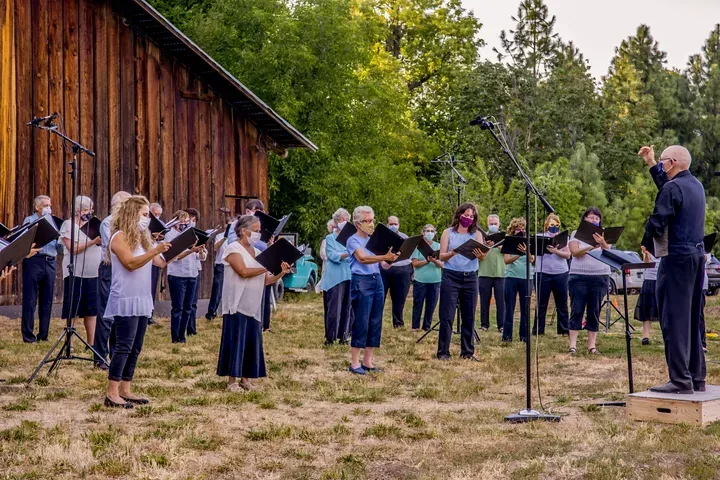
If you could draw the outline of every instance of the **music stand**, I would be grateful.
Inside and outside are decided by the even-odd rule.
[[[632,361],[631,334],[631,327],[629,321],[627,282],[624,272],[635,270],[652,268],[656,265],[653,263],[635,263],[634,258],[622,252],[615,250],[603,250],[600,252],[589,252],[588,254],[597,260],[607,265],[613,270],[618,271],[622,274],[623,288],[624,314],[617,310],[622,320],[624,319],[626,344],[626,353],[628,369],[628,385],[629,393],[634,393],[634,387]],[[627,406],[625,401],[619,402],[602,402],[596,404],[599,406]]]

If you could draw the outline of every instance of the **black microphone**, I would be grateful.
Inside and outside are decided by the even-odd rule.
[[[49,126],[49,123],[60,115],[59,114],[58,112],[55,112],[50,115],[43,117],[34,117],[31,121],[26,124],[26,126],[38,126],[41,122],[46,122],[46,126]]]
[[[483,129],[494,129],[494,123],[491,121],[486,118],[488,117],[477,116],[476,118],[470,121],[470,125],[473,126],[478,126],[478,125]]]

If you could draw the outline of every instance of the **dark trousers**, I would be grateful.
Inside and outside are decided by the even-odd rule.
[[[478,278],[478,284],[480,304],[481,327],[489,330],[490,322],[490,306],[491,298],[494,292],[496,308],[496,322],[498,330],[503,328],[505,312],[504,301],[504,286],[505,278],[481,277]]]
[[[348,339],[351,314],[350,279],[339,283],[323,293],[323,299],[326,307],[325,326],[325,338],[327,343],[332,343],[336,340],[344,342]]]
[[[272,289],[272,285],[267,285],[269,286],[265,286],[263,299],[263,303],[262,322],[263,330],[270,330],[271,311],[272,303],[271,295],[273,295]]]
[[[186,341],[186,333],[192,310],[192,306],[193,298],[197,281],[196,277],[179,277],[168,275],[168,283],[171,299],[171,338],[174,343]]]
[[[704,274],[704,254],[700,253],[689,255],[669,255],[662,258],[658,271],[656,292],[659,316],[665,347],[665,354],[668,367],[670,381],[681,388],[690,389],[695,385],[704,384],[706,375],[705,357],[702,348],[700,321],[702,302],[702,289]]]
[[[438,339],[438,348],[437,353],[438,357],[450,356],[450,348],[452,333],[452,328],[456,311],[459,307],[461,319],[461,356],[465,357],[474,355],[474,336],[475,314],[478,295],[477,272],[462,272],[451,270],[443,270],[440,291],[440,303],[439,307],[440,327]]]
[[[514,313],[517,299],[519,296],[520,312],[519,337],[521,341],[527,341],[528,315],[527,306],[528,284],[527,279],[515,278],[505,278],[504,293],[505,314],[502,338],[505,341],[512,341],[513,337],[514,317]]]
[[[132,381],[138,357],[142,349],[145,334],[147,329],[148,317],[136,317],[114,317],[114,324],[116,331],[116,337],[114,349],[114,354],[110,363],[108,379],[114,381]]]
[[[569,324],[570,330],[582,330],[582,325],[583,315],[585,315],[585,329],[589,332],[597,332],[600,327],[600,306],[608,290],[608,275],[571,275],[568,279],[568,291],[570,294],[570,319]]]
[[[221,297],[224,279],[224,264],[215,264],[213,272],[213,282],[206,318],[211,319],[217,317],[217,309],[220,307]]]
[[[111,284],[112,274],[111,266],[101,262],[98,273],[98,298],[98,313],[93,346],[98,354],[95,358],[95,363],[101,363],[103,359],[108,359],[108,352],[111,357],[114,346],[115,338],[114,340],[113,318],[104,318],[104,314],[109,296]]]
[[[420,328],[420,322],[424,305],[425,309],[422,326],[423,330],[430,330],[432,323],[432,318],[436,308],[439,297],[440,289],[440,283],[422,283],[415,281],[413,283],[413,299],[412,322],[412,328],[416,329]]]
[[[557,274],[537,273],[537,280],[538,290],[537,294],[538,310],[533,327],[533,333],[538,333],[542,336],[545,332],[546,316],[551,292],[554,299],[557,316],[557,333],[560,335],[568,334],[569,324],[568,299],[568,283],[569,273]]]
[[[160,278],[162,270],[161,268],[154,265],[152,265],[151,276],[151,287],[153,302],[157,301],[156,300],[157,291]]]
[[[384,303],[384,289],[381,274],[358,275],[352,274],[350,290],[353,314],[351,347],[358,348],[364,348],[369,347],[376,348],[380,346],[382,327],[382,319]]]
[[[704,312],[706,303],[706,299],[707,291],[703,289],[703,293],[701,298],[701,302],[700,319],[699,326],[701,333],[701,339],[703,348],[707,348],[706,337],[706,331],[705,316]]]
[[[389,290],[392,305],[392,318],[393,326],[399,327],[404,325],[403,315],[405,303],[409,292],[413,271],[412,265],[407,265],[400,267],[392,267],[386,270],[381,269],[382,280],[384,287],[384,295],[386,299]]]
[[[201,275],[197,275],[196,280],[195,287],[192,296],[191,312],[188,323],[187,330],[187,335],[196,335],[197,333],[196,323],[197,311],[197,305],[199,292],[200,282]]]
[[[22,279],[22,316],[21,331],[24,342],[32,342],[36,340],[34,332],[34,321],[36,304],[39,309],[39,332],[37,336],[37,340],[47,340],[49,332],[50,320],[54,291],[56,272],[56,258],[38,254],[22,261],[23,272]]]

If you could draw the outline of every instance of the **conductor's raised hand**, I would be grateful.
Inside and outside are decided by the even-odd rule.
[[[171,245],[169,242],[161,242],[156,245],[154,249],[156,254],[161,254],[166,252],[170,249]]]
[[[594,239],[603,250],[607,250],[611,248],[610,247],[607,243],[604,237],[604,235],[599,235],[601,234],[594,233],[593,236]]]
[[[644,146],[639,150],[638,155],[642,158],[644,162],[648,167],[652,167],[656,165],[654,150],[654,145]]]
[[[396,253],[394,253],[392,247],[390,247],[388,251],[383,257],[383,261],[389,262],[393,262],[396,261],[400,254],[400,250]]]

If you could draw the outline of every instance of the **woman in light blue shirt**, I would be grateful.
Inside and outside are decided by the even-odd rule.
[[[374,230],[374,211],[368,206],[355,207],[353,214],[353,220],[358,232],[349,238],[346,245],[347,251],[350,256],[351,284],[351,300],[354,317],[352,328],[350,373],[364,375],[368,372],[378,372],[379,370],[373,363],[373,349],[380,346],[384,300],[384,289],[378,263],[383,261],[392,262],[398,258],[398,254],[390,251],[383,255],[376,255],[365,249],[370,237]],[[364,349],[363,360],[360,364],[360,350]]]
[[[325,237],[325,253],[326,257],[321,284],[326,311],[325,322],[325,345],[331,345],[337,340],[341,344],[347,344],[351,316],[350,283],[351,276],[349,255],[346,247],[337,242],[337,236],[349,220],[350,216],[346,209],[340,208],[333,214],[334,231]]]

